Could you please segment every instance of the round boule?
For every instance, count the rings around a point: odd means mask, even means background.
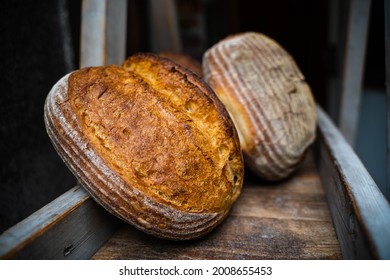
[[[59,154],[84,187],[89,191],[93,198],[110,212],[143,231],[158,237],[176,240],[192,239],[205,235],[223,220],[240,193],[243,179],[243,162],[236,130],[226,110],[210,88],[194,74],[169,60],[150,54],[138,54],[129,58],[122,67],[116,66],[93,67],[81,69],[65,76],[50,91],[45,104],[45,122],[49,136]]]
[[[246,165],[261,177],[268,180],[280,180],[291,174],[303,158],[306,151],[315,139],[316,131],[316,107],[311,91],[304,77],[291,56],[276,42],[263,34],[251,32],[228,37],[212,47],[205,53],[202,63],[204,79],[210,85],[229,111],[238,131]]]

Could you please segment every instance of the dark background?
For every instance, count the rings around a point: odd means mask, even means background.
[[[43,107],[45,98],[53,84],[65,74],[78,67],[81,0],[47,0],[41,1],[1,0],[0,5],[0,53],[1,57],[0,84],[1,88],[0,101],[0,233],[26,217],[76,184],[76,180],[67,169],[55,152],[46,133],[43,120]],[[329,45],[328,40],[328,31],[329,21],[333,19],[329,9],[329,1],[298,0],[294,1],[282,0],[262,1],[226,0],[176,0],[180,29],[184,52],[200,60],[204,51],[218,41],[230,34],[247,31],[256,31],[264,33],[277,41],[292,54],[310,84],[316,99],[323,107],[327,108],[327,84],[330,77],[339,75],[340,70],[341,44]],[[384,92],[384,56],[383,1],[373,1],[370,24],[364,86],[376,88]],[[128,0],[128,34],[127,55],[137,52],[150,51],[148,11],[148,1]],[[346,19],[345,8],[341,8],[339,21]],[[347,6],[349,1],[341,1]]]

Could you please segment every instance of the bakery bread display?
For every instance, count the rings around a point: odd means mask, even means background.
[[[204,55],[202,63],[204,79],[210,85],[229,111],[239,133],[240,142],[244,154],[245,164],[261,177],[268,180],[280,180],[291,174],[303,158],[306,151],[314,140],[316,132],[316,114],[315,103],[310,89],[304,77],[291,56],[277,42],[262,34],[253,32],[249,32],[228,37],[210,48]]]
[[[158,55],[162,57],[167,58],[184,67],[201,77],[203,76],[201,63],[200,63],[196,60],[190,56],[185,54],[174,52],[170,52],[166,51],[164,52],[160,52]]]
[[[45,105],[45,122],[48,133],[58,153],[83,186],[89,191],[93,198],[110,212],[145,232],[161,238],[180,240],[197,238],[209,232],[224,219],[240,193],[243,179],[243,161],[236,130],[225,108],[210,88],[197,76],[172,61],[150,54],[137,54],[127,59],[122,66],[108,66],[84,68],[67,75],[55,84],[47,97]]]

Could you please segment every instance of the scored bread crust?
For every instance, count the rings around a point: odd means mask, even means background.
[[[245,160],[245,164],[261,177],[268,180],[280,180],[291,174],[302,160],[307,149],[315,139],[316,131],[316,118],[315,103],[310,89],[303,76],[292,57],[276,42],[263,34],[252,32],[248,32],[227,37],[209,49],[204,55],[202,63],[204,79],[211,86],[228,110],[237,128]]]
[[[45,122],[48,133],[58,153],[85,188],[91,193],[92,197],[113,214],[142,230],[158,237],[177,240],[191,239],[204,235],[221,222],[240,193],[243,177],[243,163],[237,134],[225,109],[211,90],[193,74],[174,63],[150,54],[140,54],[132,57],[122,67],[114,66],[84,68],[64,77],[52,88],[45,102]]]

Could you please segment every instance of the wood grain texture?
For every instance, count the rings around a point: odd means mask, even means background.
[[[317,110],[319,129],[319,144],[320,149],[319,158],[319,169],[324,187],[326,191],[335,227],[340,243],[344,258],[349,259],[366,259],[371,258],[390,259],[390,205],[373,180],[366,169],[345,139],[330,120],[328,116],[318,106]]]
[[[311,156],[309,156],[301,168],[289,179],[279,183],[267,183],[259,181],[254,175],[248,174],[241,196],[233,207],[229,216],[216,230],[203,238],[186,242],[173,242],[151,237],[127,225],[122,225],[109,241],[94,255],[92,259],[336,259],[340,258],[341,254],[323,190]]]
[[[89,0],[84,0],[82,3],[81,40],[80,55],[80,67],[107,65],[108,64],[121,64],[125,58],[126,52],[126,37],[127,15],[127,0],[103,0],[99,1]]]
[[[93,255],[96,251],[112,234],[118,223],[117,219],[110,215],[94,202],[86,191],[80,186],[76,186],[10,229],[4,232],[0,237],[0,259],[86,259]]]
[[[101,1],[85,0],[82,3],[81,29],[80,48],[80,67],[104,65],[106,60],[106,52],[105,54],[106,46],[105,34],[106,22],[106,13],[107,5],[106,0]]]
[[[34,258],[38,259],[59,258],[89,258],[92,254],[94,259],[309,259],[350,258],[376,258],[389,259],[390,213],[389,204],[377,188],[364,167],[340,133],[322,110],[318,107],[319,133],[317,140],[319,149],[318,162],[322,183],[310,154],[302,166],[288,179],[278,183],[266,183],[247,173],[242,193],[226,220],[211,233],[203,238],[186,242],[165,241],[145,234],[127,225],[123,224],[110,240],[101,247],[99,246],[110,236],[116,220],[91,201],[82,189],[73,189],[1,235],[0,240],[0,258]],[[325,188],[328,199],[327,203],[323,188]],[[332,213],[333,221],[330,216],[328,202]]]

